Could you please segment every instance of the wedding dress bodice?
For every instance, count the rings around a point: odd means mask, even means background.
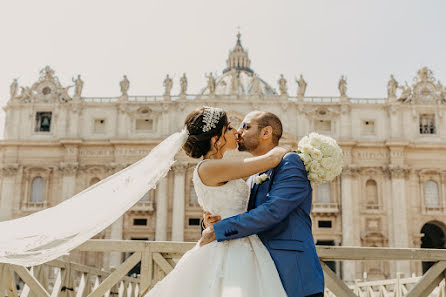
[[[204,185],[198,173],[198,168],[203,161],[200,161],[196,167],[193,174],[193,181],[199,204],[205,210],[213,214],[214,215],[221,216],[222,219],[236,215],[247,211],[250,193],[250,188],[243,179],[232,180],[221,186],[210,186]]]

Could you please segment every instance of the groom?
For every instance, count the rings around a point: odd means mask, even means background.
[[[316,297],[323,296],[324,288],[324,279],[322,269],[316,251],[311,229],[312,225],[310,217],[312,198],[312,188],[306,174],[304,165],[297,153],[287,153],[278,166],[265,172],[250,177],[246,182],[251,185],[251,194],[248,207],[248,212],[222,220],[213,224],[216,217],[206,217],[203,225],[208,226],[203,232],[200,244],[205,245],[215,240],[220,241],[235,239],[257,234],[270,253],[278,271],[285,290],[289,297]],[[280,119],[275,115],[268,112],[254,111],[246,115],[239,132],[239,150],[248,152],[255,156],[263,155],[278,145],[282,132],[282,125]]]

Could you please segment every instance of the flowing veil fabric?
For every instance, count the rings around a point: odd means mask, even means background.
[[[0,263],[7,263],[25,266],[35,266],[52,260],[67,253],[104,229],[115,221],[143,197],[147,191],[154,188],[159,180],[165,176],[174,162],[174,157],[185,142],[188,136],[187,129],[171,135],[152,150],[147,156],[130,166],[103,180],[55,206],[27,216],[9,221],[0,222]]]

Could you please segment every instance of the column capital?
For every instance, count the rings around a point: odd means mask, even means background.
[[[19,169],[19,164],[15,163],[13,164],[6,164],[1,167],[3,177],[4,176],[12,176],[16,175]]]
[[[410,171],[410,169],[404,166],[393,165],[389,165],[388,167],[388,171],[390,174],[391,178],[405,178],[409,175]]]
[[[359,168],[357,166],[353,165],[347,165],[342,168],[342,177],[352,177],[356,176],[359,172]]]
[[[184,174],[189,167],[189,164],[187,163],[180,163],[177,161],[172,167],[172,168],[175,173]]]
[[[74,175],[76,174],[78,169],[79,169],[79,164],[76,162],[61,162],[59,166],[59,168],[65,176],[66,175]]]

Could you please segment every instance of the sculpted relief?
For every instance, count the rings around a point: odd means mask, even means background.
[[[414,79],[414,83],[410,86],[406,81],[405,86],[401,86],[390,81],[388,85],[389,96],[394,94],[393,90],[396,84],[398,88],[402,89],[402,92],[397,101],[401,103],[424,104],[442,104],[446,103],[446,89],[439,80],[438,82],[433,75],[433,73],[428,67],[424,67],[417,72],[417,75]]]

